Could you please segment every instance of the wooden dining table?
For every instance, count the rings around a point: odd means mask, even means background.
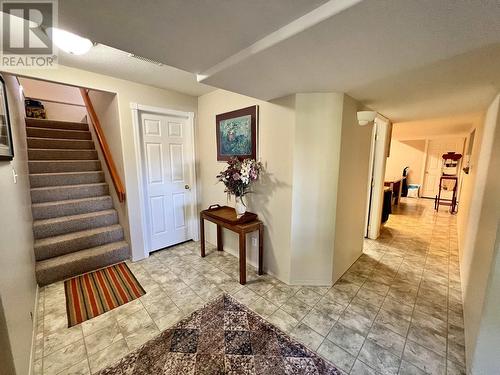
[[[400,177],[395,177],[387,179],[384,182],[384,186],[389,186],[393,193],[394,205],[398,205],[401,198],[403,180],[407,179],[406,178],[405,176],[398,176]]]

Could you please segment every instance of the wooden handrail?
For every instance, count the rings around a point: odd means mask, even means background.
[[[87,91],[86,89],[80,88],[80,91],[83,99],[92,124],[96,134],[98,140],[107,166],[111,176],[112,181],[116,191],[118,198],[120,202],[125,202],[125,190],[123,184],[119,175],[110,150],[100,123]]]

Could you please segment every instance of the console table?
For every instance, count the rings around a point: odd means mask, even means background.
[[[217,251],[223,251],[223,228],[233,231],[239,235],[239,257],[240,279],[240,284],[246,284],[246,234],[259,230],[258,274],[262,276],[263,270],[263,241],[264,227],[263,222],[259,220],[256,214],[247,211],[242,217],[238,218],[234,209],[227,206],[212,205],[206,210],[200,211],[200,223],[201,257],[205,257],[205,244],[204,221],[207,220],[217,225]]]

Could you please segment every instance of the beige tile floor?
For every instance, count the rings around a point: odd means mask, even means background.
[[[238,282],[238,265],[236,257],[212,250],[205,259],[199,257],[199,244],[192,242],[154,253],[148,260],[128,264],[148,293],[140,299],[72,328],[66,328],[65,302],[63,283],[55,283],[40,290],[35,362],[36,374],[88,374],[93,373],[116,361],[218,294],[227,292],[334,363],[347,374],[464,374],[464,340],[455,217],[446,212],[435,213],[429,201],[408,200],[389,218],[378,241],[366,240],[364,254],[333,287],[312,287],[288,286],[267,275],[258,277],[252,267],[248,267],[249,281],[244,288]]]

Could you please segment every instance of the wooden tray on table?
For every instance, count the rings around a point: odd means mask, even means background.
[[[239,218],[237,217],[235,209],[231,207],[227,206],[221,206],[217,204],[211,205],[208,209],[203,211],[205,215],[215,218],[230,224],[242,224],[247,223],[253,221],[257,219],[257,214],[249,212],[247,212]]]

